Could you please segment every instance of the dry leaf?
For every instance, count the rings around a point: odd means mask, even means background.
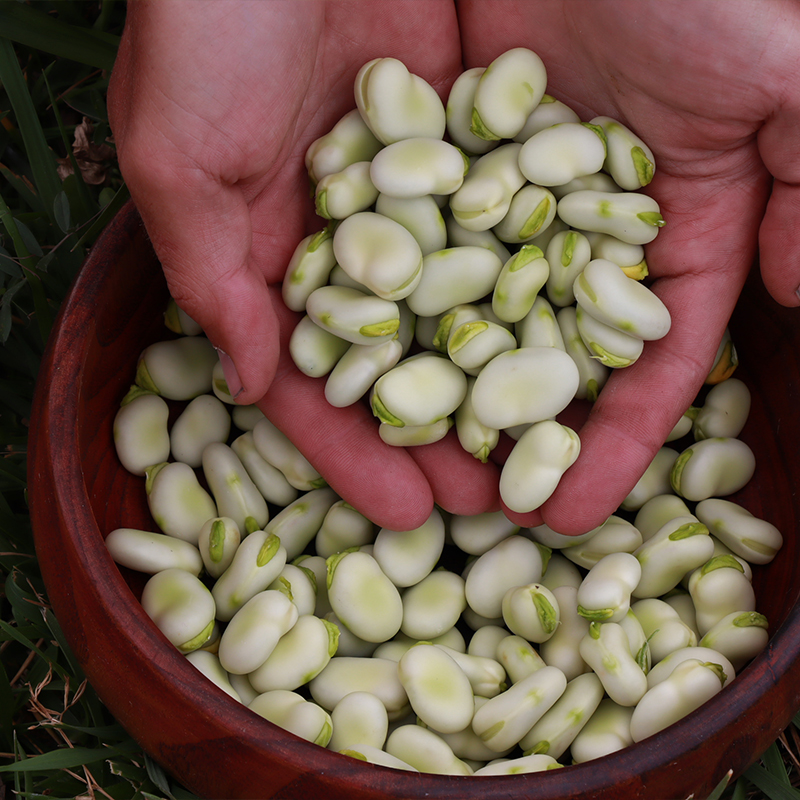
[[[110,160],[115,156],[115,149],[106,143],[97,144],[92,141],[94,127],[89,118],[84,117],[82,122],[76,127],[72,151],[85,183],[97,185],[104,183]],[[62,180],[73,173],[72,161],[68,158],[58,159],[58,175]]]

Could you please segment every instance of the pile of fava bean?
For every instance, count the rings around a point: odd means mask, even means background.
[[[407,532],[380,528],[333,492],[307,459],[256,407],[233,404],[216,352],[199,327],[171,301],[164,318],[173,334],[145,349],[113,425],[116,450],[123,468],[142,478],[155,530],[115,528],[105,540],[117,563],[149,575],[141,596],[142,607],[167,639],[207,678],[252,711],[297,736],[351,757],[404,770],[462,776],[535,772],[600,758],[661,731],[720,692],[768,642],[767,619],[756,610],[751,571],[770,562],[783,542],[779,530],[726,498],[744,486],[755,472],[753,452],[739,437],[749,415],[750,393],[735,376],[736,352],[727,332],[703,392],[683,417],[616,514],[586,535],[567,537],[543,525],[523,530],[500,512],[458,517],[436,508],[422,527]],[[326,379],[326,397],[336,407],[369,398],[385,442],[405,446],[434,441],[454,423],[463,447],[485,461],[503,429],[517,440],[501,476],[504,501],[517,511],[539,506],[577,455],[578,437],[553,419],[575,397],[595,400],[610,370],[635,362],[645,341],[665,335],[670,315],[646,285],[645,245],[662,223],[656,204],[640,191],[653,175],[654,159],[646,145],[620,123],[600,117],[583,124],[572,110],[545,94],[545,68],[533,52],[517,48],[457,79],[445,107],[431,87],[392,58],[364,65],[354,85],[357,108],[307,150],[319,213],[332,223],[297,246],[283,286],[287,306],[306,313],[292,337],[292,354],[301,371]]]

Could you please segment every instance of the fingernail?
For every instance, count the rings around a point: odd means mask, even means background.
[[[219,348],[215,348],[218,354],[229,392],[234,400],[243,392],[244,388],[233,361],[228,354]]]

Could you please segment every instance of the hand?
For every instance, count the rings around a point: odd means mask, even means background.
[[[667,223],[646,252],[654,290],[670,309],[674,325],[665,339],[647,343],[638,363],[613,374],[580,432],[583,452],[540,511],[514,517],[525,525],[542,519],[558,531],[577,534],[601,523],[619,505],[697,393],[709,371],[719,341],[759,246],[763,280],[777,302],[790,306],[800,305],[800,232],[800,90],[793,79],[800,65],[800,6],[791,0],[730,0],[723,5],[713,0],[662,0],[657,4],[632,0],[565,0],[532,4],[507,0],[461,0],[458,9],[466,67],[484,65],[510,47],[525,45],[539,54],[548,68],[548,92],[572,106],[584,121],[602,113],[628,124],[656,153],[656,177],[646,191],[657,199]]]
[[[317,467],[340,494],[379,524],[397,528],[418,526],[429,516],[434,500],[453,512],[473,513],[497,506],[497,470],[464,453],[453,436],[422,453],[384,446],[367,408],[332,409],[324,400],[322,383],[299,374],[287,354],[286,338],[296,319],[268,287],[279,284],[294,248],[303,236],[322,227],[314,215],[304,163],[305,149],[354,106],[353,85],[357,70],[372,57],[395,56],[445,94],[462,67],[454,6],[441,0],[417,0],[410,14],[406,3],[233,0],[139,2],[129,5],[129,17],[110,86],[109,108],[122,171],[162,264],[171,292],[180,306],[201,325],[221,354],[229,387],[240,402],[259,404]]]

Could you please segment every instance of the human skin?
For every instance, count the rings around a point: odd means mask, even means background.
[[[285,309],[276,290],[297,241],[322,225],[314,217],[303,160],[306,148],[355,105],[351,88],[358,68],[373,57],[393,56],[430,82],[443,98],[463,67],[483,66],[510,47],[527,46],[540,54],[548,69],[548,92],[570,104],[585,120],[601,113],[618,118],[636,131],[656,152],[657,174],[648,190],[659,202],[667,223],[647,252],[654,290],[669,307],[674,323],[666,338],[649,344],[635,366],[614,373],[581,430],[582,454],[540,511],[510,517],[527,526],[545,522],[563,533],[578,533],[599,525],[617,508],[702,383],[759,244],[764,283],[779,303],[798,306],[800,183],[800,92],[793,83],[800,68],[800,6],[792,0],[726,0],[724,14],[716,0],[539,0],[403,1],[243,0],[169,1],[137,0],[129,5],[129,18],[110,88],[109,109],[123,173],[163,266],[172,294],[221,351],[229,384],[242,404],[254,402],[294,441],[341,495],[380,525],[413,528],[426,519],[435,501],[452,513],[467,514],[498,508],[498,466],[479,462],[461,450],[452,432],[442,443],[407,450],[383,445],[366,406],[333,409],[324,402],[322,383],[299,374],[287,354],[286,341],[297,316]]]

